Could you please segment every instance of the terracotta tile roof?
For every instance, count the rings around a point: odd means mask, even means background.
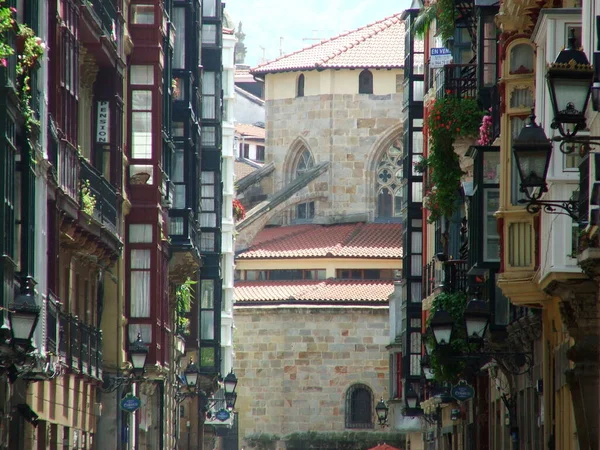
[[[240,304],[258,302],[282,303],[345,302],[352,302],[356,303],[369,302],[378,302],[387,303],[389,297],[395,288],[392,280],[347,280],[329,279],[320,281],[306,280],[284,281],[239,281],[235,283],[234,295],[235,303]]]
[[[359,223],[350,224],[330,225],[303,225],[263,229],[256,237],[248,249],[238,255],[238,259],[295,258],[325,257],[342,258],[348,257],[371,258],[402,258],[401,228],[401,224]]]
[[[251,139],[260,139],[265,140],[265,129],[251,124],[245,124],[239,123],[235,125],[235,133]]]
[[[401,450],[388,444],[386,444],[384,443],[370,449],[368,450]]]
[[[258,66],[251,70],[252,75],[299,70],[304,70],[330,68],[334,69],[345,68],[402,68],[404,61],[404,42],[405,26],[401,18],[401,12],[357,29],[347,32]]]
[[[240,159],[236,159],[234,162],[234,169],[235,179],[239,181],[240,180],[255,171],[258,168]]]

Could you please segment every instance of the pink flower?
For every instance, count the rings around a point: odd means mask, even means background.
[[[0,59],[0,66],[5,67],[7,67],[7,60],[5,58],[1,58],[3,59]]]
[[[40,37],[36,37],[35,40],[36,44],[38,45],[42,45],[43,41]]]
[[[10,11],[14,13],[17,13],[17,9],[14,7],[10,7]]]

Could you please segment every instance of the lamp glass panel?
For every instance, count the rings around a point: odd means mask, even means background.
[[[147,353],[143,352],[139,352],[141,353],[131,353],[131,361],[134,369],[137,370],[141,370],[144,368],[147,356]]]
[[[435,375],[433,369],[428,367],[423,369],[424,375],[427,380],[430,380],[435,378]]]
[[[557,113],[562,114],[569,114],[568,109],[574,107],[575,111],[581,115],[585,113],[584,109],[586,105],[590,88],[589,79],[585,78],[553,78],[551,82],[551,89],[553,89],[556,101],[556,105],[558,109]]]
[[[185,372],[186,384],[191,387],[193,387],[197,385],[198,376],[198,372],[194,371],[189,371],[191,372]]]
[[[515,152],[517,159],[518,168],[521,176],[521,181],[524,186],[543,186],[545,182],[545,178],[547,167],[547,161],[549,157],[549,152],[545,150],[528,150]]]
[[[411,395],[406,397],[407,406],[410,408],[416,408],[417,402],[417,396],[415,395]]]
[[[25,313],[13,312],[11,316],[11,326],[12,332],[14,339],[19,340],[29,340],[37,317],[37,315],[33,313]]]
[[[472,337],[483,338],[484,333],[487,326],[487,318],[483,317],[470,317],[466,319],[466,325],[467,333],[468,337]]]
[[[452,330],[452,325],[441,325],[435,326],[433,330],[436,341],[439,344],[449,344]]]

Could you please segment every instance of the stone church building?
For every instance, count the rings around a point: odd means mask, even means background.
[[[404,204],[402,168],[406,162],[401,140],[403,99],[404,25],[398,14],[289,54],[252,69],[254,77],[264,80],[266,120],[265,164],[237,182],[237,197],[251,208],[244,219],[237,223],[235,305],[236,326],[235,347],[240,438],[261,432],[285,437],[288,433],[307,431],[379,430],[373,409],[379,398],[390,399],[387,346],[390,342],[388,300],[402,267],[402,226],[399,216]],[[263,191],[265,199],[257,204],[248,201],[248,192]]]

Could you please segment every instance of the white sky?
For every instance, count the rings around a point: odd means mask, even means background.
[[[226,10],[237,26],[241,20],[246,37],[244,42],[247,48],[245,63],[253,67],[260,63],[264,55],[268,61],[280,56],[280,44],[284,54],[286,54],[318,42],[309,38],[328,38],[349,30],[355,29],[402,11],[410,6],[410,0],[226,0]]]

